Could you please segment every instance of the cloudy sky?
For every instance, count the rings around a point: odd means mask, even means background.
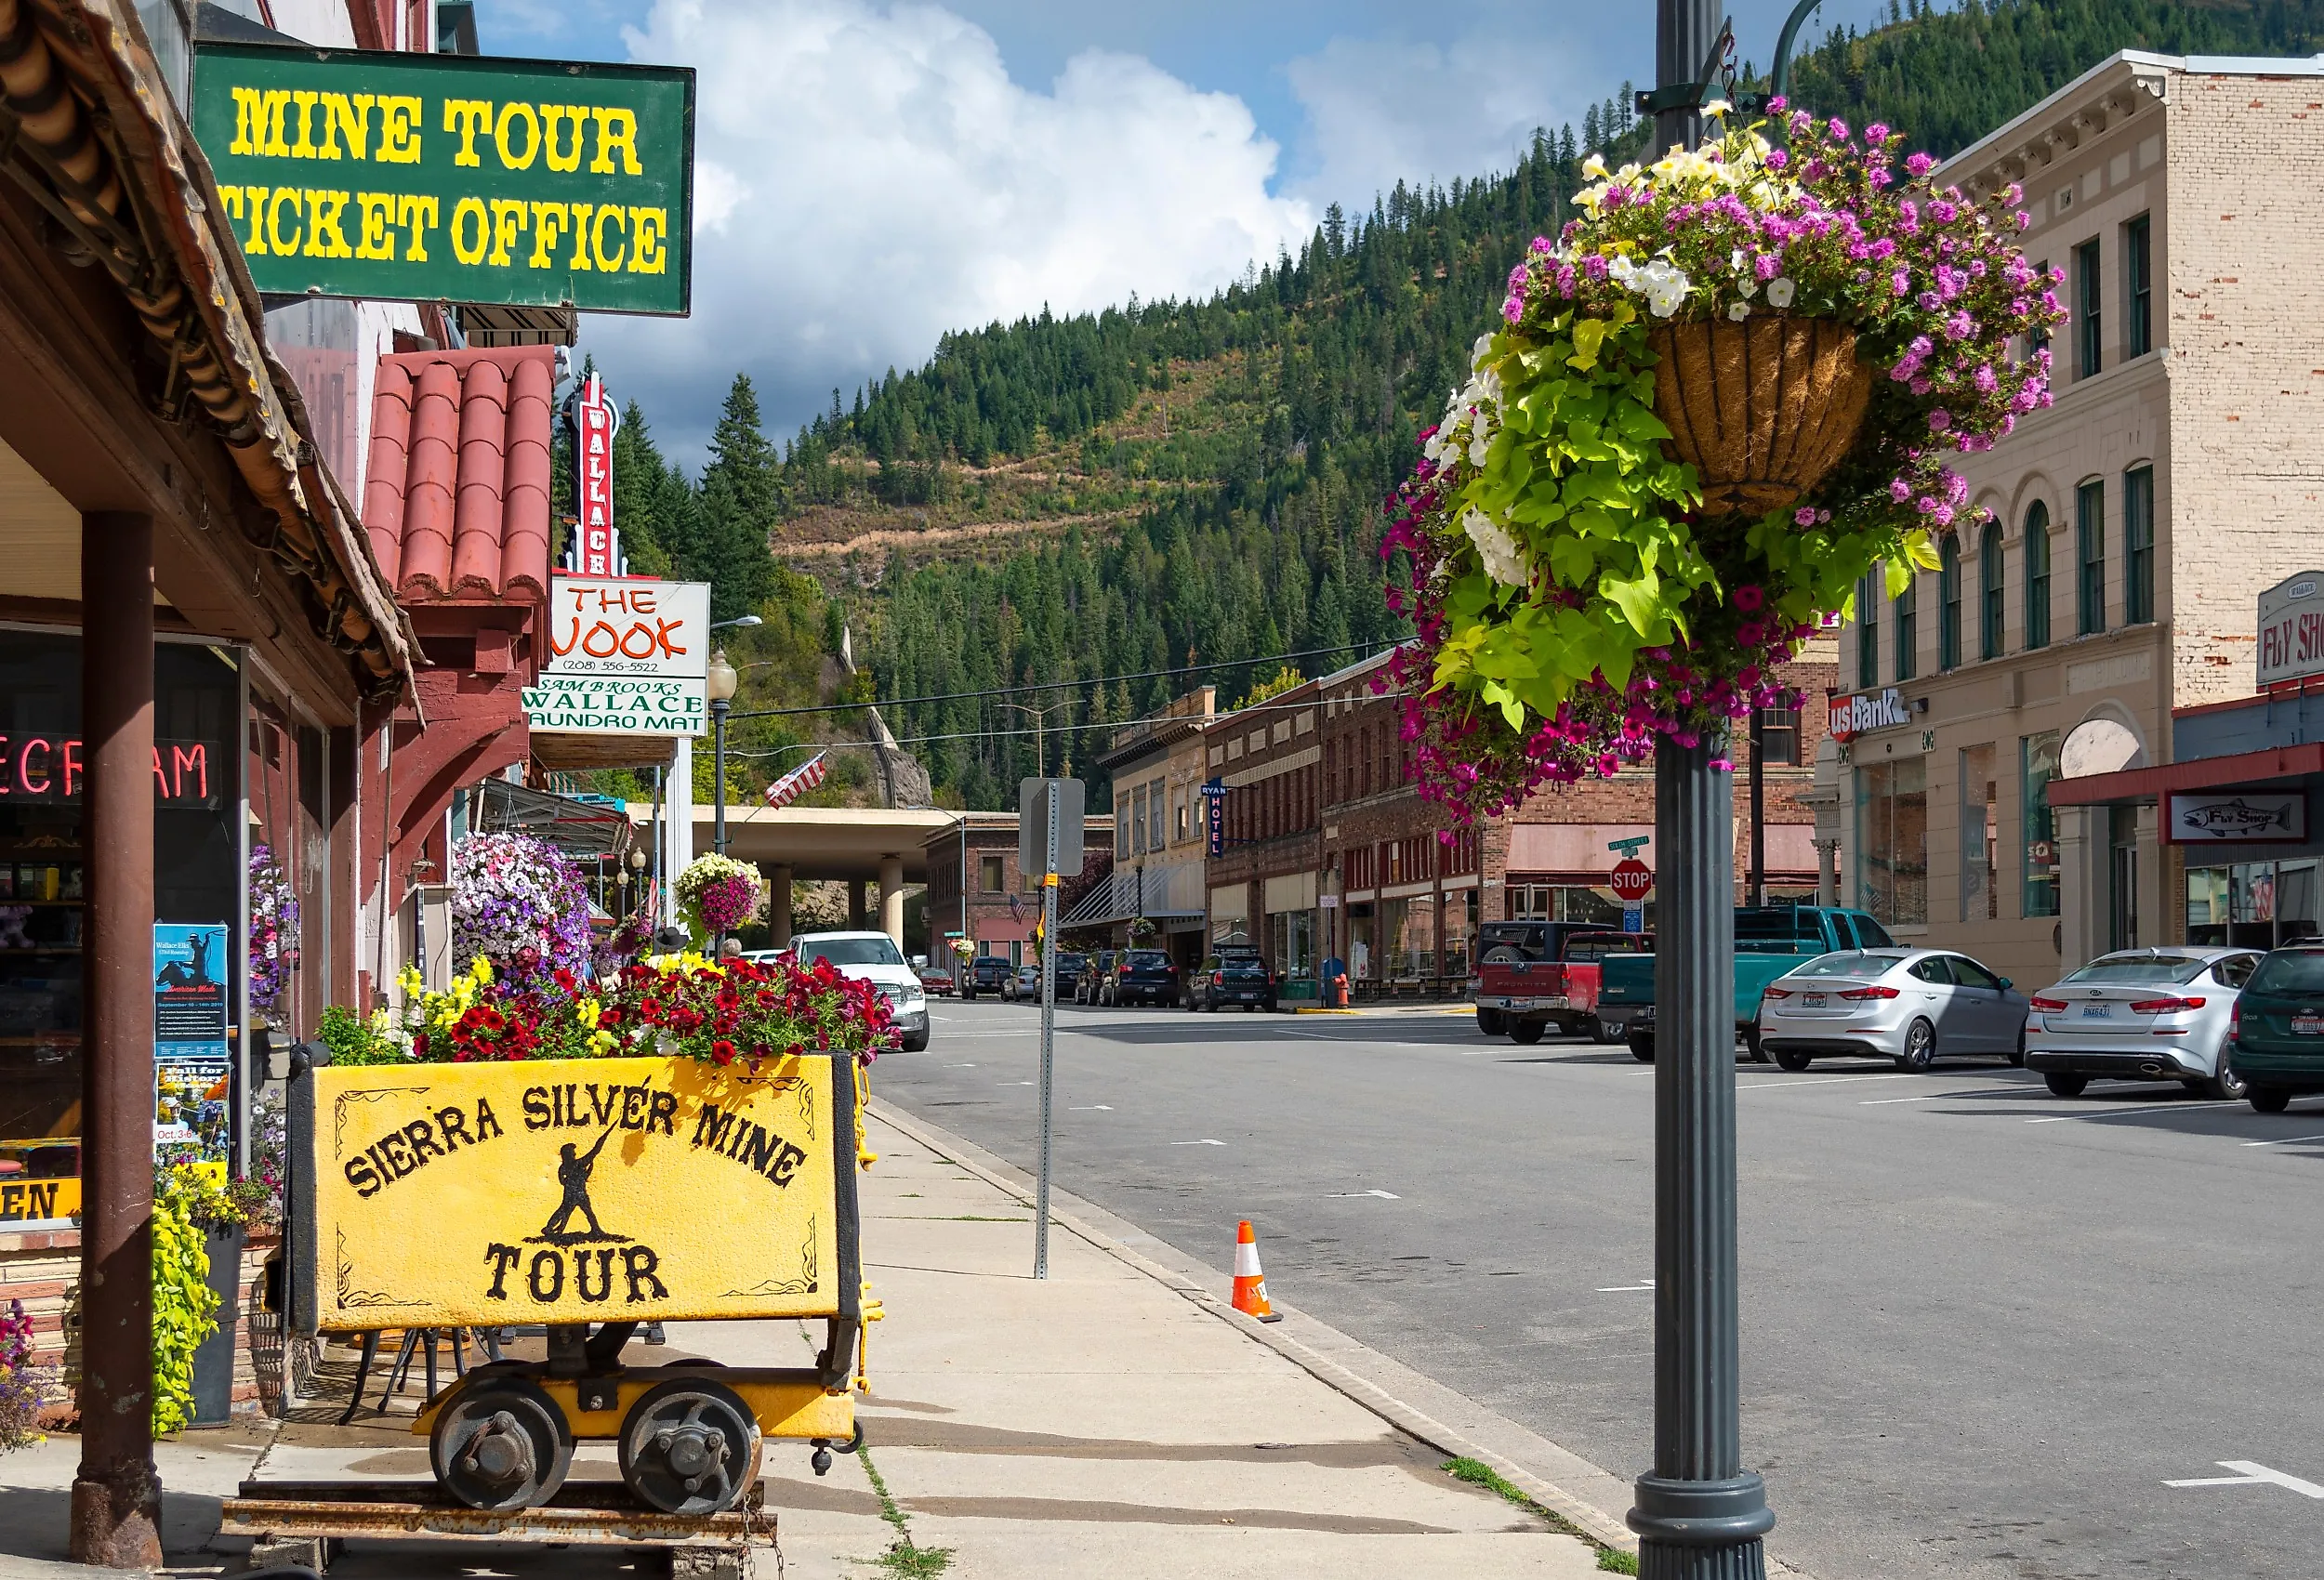
[[[1475,0],[1443,7],[1360,0],[480,0],[479,32],[485,54],[694,65],[699,73],[693,315],[689,321],[587,318],[582,337],[623,398],[639,398],[667,449],[692,468],[733,372],[750,373],[777,439],[867,378],[923,362],[944,331],[1035,312],[1209,292],[1308,234],[1329,202],[1363,208],[1397,179],[1446,179],[1506,167],[1537,125],[1578,124],[1585,107],[1652,73],[1652,0]],[[1765,59],[1789,0],[1731,0],[1745,55]],[[1828,0],[1808,32],[1886,11],[1883,0]]]

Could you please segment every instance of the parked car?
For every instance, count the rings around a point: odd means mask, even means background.
[[[1559,933],[1555,956],[1530,957],[1515,941],[1494,941],[1485,952],[1474,984],[1478,1028],[1488,1035],[1507,1034],[1521,1045],[1534,1045],[1552,1027],[1563,1034],[1587,1034],[1602,1044],[1617,1041],[1621,1033],[1598,1017],[1603,960],[1609,955],[1651,954],[1655,946],[1649,935],[1569,928]]]
[[[1111,950],[1100,950],[1085,955],[1083,968],[1074,984],[1073,996],[1075,1003],[1094,1006],[1100,1002],[1100,987],[1110,970],[1117,952]]]
[[[891,938],[882,931],[837,931],[795,935],[789,941],[789,950],[801,966],[809,967],[823,959],[847,977],[870,981],[889,1003],[896,1025],[902,1033],[902,1048],[908,1052],[924,1051],[929,1045],[931,1025],[923,986]]]
[[[2079,1097],[2093,1077],[2184,1081],[2215,1099],[2229,1100],[2246,1096],[2245,1082],[2231,1064],[2230,1028],[2241,990],[2264,956],[2257,950],[2195,946],[2119,951],[2102,956],[2033,996],[2027,1032],[2027,1065],[2043,1074],[2050,1092],[2061,1097]]]
[[[2246,1097],[2255,1111],[2267,1113],[2282,1113],[2292,1097],[2324,1090],[2324,947],[2310,944],[2280,948],[2265,955],[2246,981],[2231,1012],[2232,1069],[2246,1083]]]
[[[1223,946],[1204,960],[1187,982],[1184,1002],[1185,1009],[1216,1012],[1221,1005],[1241,1004],[1247,1012],[1261,1009],[1272,1012],[1277,1008],[1277,980],[1254,947]]]
[[[1758,1024],[1763,988],[1802,961],[1836,951],[1895,948],[1895,941],[1876,919],[1862,911],[1804,906],[1737,907],[1733,917],[1735,937],[1734,999],[1736,1029],[1754,1060],[1763,1059]],[[1603,967],[1598,1013],[1603,1020],[1623,1027],[1633,1057],[1650,1063],[1654,1056],[1654,955],[1630,955],[1609,958]]]
[[[1155,949],[1131,949],[1116,953],[1099,985],[1099,1004],[1111,1007],[1142,1002],[1161,1006],[1176,1006],[1181,998],[1180,968],[1166,951]]]
[[[1055,976],[1055,994],[1059,1003],[1071,1001],[1086,967],[1087,959],[1086,955],[1076,952],[1060,954],[1057,957]]]
[[[1013,974],[1015,968],[1004,957],[994,955],[977,955],[964,968],[960,982],[960,996],[965,1000],[973,1000],[981,992],[999,994]]]
[[[1019,967],[1011,978],[1003,984],[1001,995],[1005,1001],[1014,1002],[1023,1000],[1037,1003],[1040,997],[1040,966],[1037,963],[1027,963]]]
[[[2000,1056],[2014,1064],[2024,1061],[2028,1002],[2010,982],[1966,955],[1942,950],[1894,948],[1830,953],[1807,961],[1764,986],[1758,1020],[1759,1046],[1785,1071],[1803,1071],[1816,1057],[1889,1057],[1903,1070],[1925,1073],[1937,1058],[1968,1055]]]
[[[925,993],[930,995],[950,995],[956,987],[951,970],[940,966],[929,966],[918,969],[918,974]]]

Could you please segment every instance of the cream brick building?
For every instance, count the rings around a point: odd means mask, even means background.
[[[2188,915],[2180,848],[2159,844],[2154,806],[2049,806],[2048,780],[2171,763],[2172,711],[2253,692],[2256,595],[2316,560],[2324,460],[2315,431],[2324,413],[2324,60],[2166,57],[2121,51],[1947,163],[1938,177],[1980,196],[2015,180],[2025,191],[2027,256],[2067,271],[2059,292],[2071,315],[2053,339],[2054,402],[1990,453],[1962,459],[1974,500],[1995,517],[1948,546],[1948,571],[1921,574],[1903,600],[1878,599],[1842,639],[1842,683],[1893,705],[1857,711],[1886,722],[1849,742],[1840,777],[1843,898],[1874,910],[1901,937],[1971,952],[2028,988],[2113,946],[2183,941]]]

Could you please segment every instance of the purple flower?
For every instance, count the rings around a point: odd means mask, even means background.
[[[1764,590],[1756,584],[1745,584],[1735,588],[1731,599],[1736,609],[1745,613],[1755,613],[1763,606],[1765,599]]]
[[[1928,414],[1927,421],[1930,430],[1936,433],[1948,432],[1953,425],[1951,415],[1947,409],[1940,407],[1933,410]]]
[[[1828,121],[1826,129],[1829,137],[1835,140],[1844,140],[1850,137],[1850,129],[1844,121],[1837,117],[1832,117]]]
[[[1891,128],[1883,123],[1875,122],[1865,127],[1864,139],[1868,146],[1876,148],[1885,143],[1891,136]]]
[[[1917,151],[1907,157],[1906,165],[1908,173],[1914,178],[1924,176],[1934,165],[1935,161],[1931,155],[1923,151]]]
[[[1816,520],[1816,510],[1812,507],[1803,506],[1794,512],[1793,520],[1796,525],[1806,527],[1815,525]]]
[[[1894,502],[1900,504],[1911,499],[1911,489],[1909,483],[1906,479],[1901,477],[1892,480],[1890,493]]]

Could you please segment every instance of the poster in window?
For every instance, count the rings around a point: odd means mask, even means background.
[[[230,1137],[231,1090],[228,1000],[230,979],[226,924],[156,923],[154,928],[155,1146],[178,1152],[189,1148],[204,1159],[225,1159]]]

